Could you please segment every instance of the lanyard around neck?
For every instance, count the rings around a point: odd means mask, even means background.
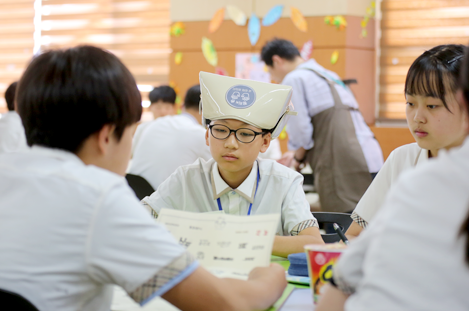
[[[257,193],[259,181],[260,179],[259,166],[258,164],[257,171],[257,179],[256,188],[253,201],[254,201],[255,198]],[[223,210],[221,203],[220,198],[217,198],[218,207],[220,211],[224,211]],[[253,203],[250,203],[247,215],[249,216],[251,214],[252,204]]]

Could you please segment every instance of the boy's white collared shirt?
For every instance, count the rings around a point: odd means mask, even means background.
[[[160,295],[173,287],[196,269],[198,263],[193,261],[183,247],[178,244],[165,228],[155,223],[141,205],[123,177],[92,165],[85,165],[75,154],[62,150],[34,146],[24,152],[0,154],[0,226],[2,234],[0,238],[0,288],[20,294],[41,310],[110,310],[114,284],[120,285],[136,302],[143,303],[156,295]]]
[[[249,175],[237,189],[233,189],[224,181],[219,172],[217,163],[215,162],[211,171],[213,196],[214,200],[220,199],[220,201],[223,211],[228,214],[237,215],[247,215],[248,213],[249,205],[254,202],[254,198],[256,193],[258,165],[256,160],[253,165],[253,166]]]
[[[253,203],[251,215],[281,213],[281,218],[275,234],[284,236],[295,235],[309,227],[317,226],[317,221],[312,215],[302,187],[303,181],[302,175],[272,160],[257,159],[250,174],[237,189],[232,189],[223,180],[219,174],[216,163],[212,158],[208,161],[200,159],[190,165],[180,167],[150,196],[145,198],[141,201],[157,214],[163,208],[170,208],[194,212],[212,212],[219,211],[217,201],[219,197],[224,212],[236,215],[247,215],[251,198]],[[257,168],[261,176],[257,185]],[[256,196],[254,187],[258,187]]]

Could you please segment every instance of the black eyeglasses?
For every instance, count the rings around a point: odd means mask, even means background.
[[[224,125],[218,124],[213,125],[209,125],[210,132],[214,138],[221,140],[227,139],[233,132],[237,140],[242,143],[251,143],[255,139],[257,135],[260,135],[268,133],[268,131],[257,132],[253,130],[246,128],[240,128],[236,130],[233,130],[228,127]]]

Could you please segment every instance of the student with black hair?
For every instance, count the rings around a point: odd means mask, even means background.
[[[173,115],[176,113],[176,109],[175,105],[176,97],[177,96],[175,90],[171,87],[167,85],[161,85],[163,86],[155,87],[149,94],[150,106],[149,108],[153,115],[155,119],[169,115]]]
[[[261,56],[269,71],[272,79],[276,82],[293,87],[292,101],[299,116],[295,120],[291,119],[287,126],[289,151],[278,161],[287,166],[293,165],[298,170],[303,162],[309,162],[313,171],[322,210],[333,212],[352,212],[361,197],[371,182],[372,178],[379,170],[383,163],[382,151],[377,141],[358,109],[358,104],[350,91],[342,82],[337,74],[322,67],[313,58],[305,62],[296,48],[291,41],[280,39],[273,39],[265,44],[261,52]]]
[[[155,223],[149,214],[136,198],[123,177],[129,160],[133,133],[142,113],[140,93],[132,75],[117,57],[99,48],[87,45],[63,50],[49,51],[34,58],[23,75],[18,86],[17,110],[23,120],[28,144],[33,147],[24,153],[0,154],[0,288],[23,296],[39,310],[109,310],[113,292],[113,284],[121,285],[136,302],[143,304],[159,295],[182,310],[264,310],[279,298],[286,285],[284,269],[279,265],[254,269],[248,281],[217,278],[198,265],[185,248],[179,245],[166,229]]]
[[[461,109],[456,97],[459,76],[464,54],[464,45],[449,44],[437,46],[425,52],[416,59],[409,69],[406,79],[405,87],[407,124],[416,142],[399,147],[391,153],[380,171],[359,202],[352,215],[354,221],[347,231],[347,235],[351,238],[358,236],[382,205],[387,194],[402,172],[413,167],[423,164],[430,158],[436,157],[440,149],[447,150],[461,145],[466,136],[465,125],[468,121],[465,109]]]
[[[341,256],[333,270],[333,285],[329,285],[316,308],[317,311],[360,310],[412,311],[417,310],[468,310],[469,302],[469,248],[467,219],[469,212],[469,127],[466,122],[460,125],[465,134],[462,146],[448,151],[443,148],[438,151],[438,157],[401,174],[397,182],[391,189],[382,207],[369,225]],[[459,107],[453,106],[446,102],[457,118],[458,113],[453,109],[460,109],[462,114],[468,116],[469,106],[469,49],[466,48],[460,83],[455,81],[454,87],[458,89],[457,96]],[[421,77],[428,77],[429,81],[423,81],[418,85],[435,85],[434,71],[421,70]],[[434,53],[433,48],[415,61],[418,62]],[[433,100],[440,101],[438,109],[447,110],[436,93]],[[444,99],[449,100],[453,95],[449,88]],[[446,62],[457,61],[452,58],[443,58]],[[449,74],[445,73],[443,79]]]
[[[15,110],[15,95],[17,86],[17,82],[13,82],[7,89],[5,92],[5,99],[7,104],[8,112],[0,116],[0,153],[15,152],[27,150],[28,146],[27,146],[25,134],[23,125],[20,117]]]
[[[199,113],[200,89],[200,85],[195,85],[188,89],[184,101],[184,112],[180,115],[162,117],[148,123],[134,140],[133,155],[130,167],[128,173],[141,176],[147,180],[152,186],[155,189],[180,166],[191,164],[200,158],[208,161],[211,157],[209,149],[205,143],[205,130],[201,123],[201,117]]]

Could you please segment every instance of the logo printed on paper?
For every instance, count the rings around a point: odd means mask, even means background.
[[[235,85],[228,90],[226,94],[226,100],[229,105],[234,108],[238,109],[242,109],[251,107],[254,103],[256,99],[256,95],[255,91],[251,87],[244,85]]]

